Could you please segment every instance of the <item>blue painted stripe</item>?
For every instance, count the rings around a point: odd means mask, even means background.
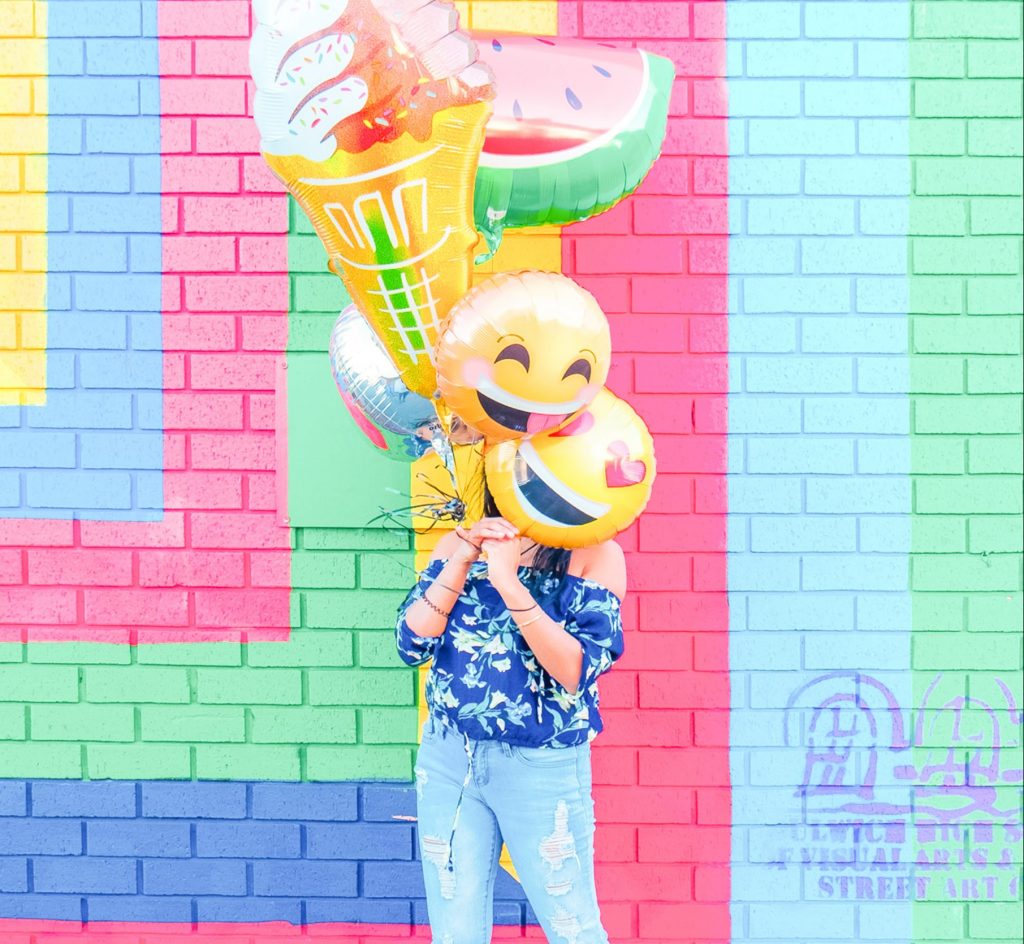
[[[728,6],[730,217],[736,228],[730,244],[729,559],[733,830],[732,941],[855,941],[870,926],[891,944],[909,941],[911,898],[898,899],[895,878],[910,871],[872,872],[834,865],[823,868],[819,859],[900,847],[903,861],[913,857],[910,830],[878,839],[878,820],[910,822],[909,813],[885,814],[886,805],[909,806],[910,790],[895,774],[908,755],[887,750],[898,737],[893,725],[911,705],[908,557],[910,526],[907,282],[908,150],[907,3],[729,1]],[[859,72],[858,37],[872,37],[869,67]],[[878,48],[883,45],[887,71],[877,70]],[[892,879],[881,893],[877,876]],[[841,789],[822,787],[832,777]]]
[[[415,786],[371,781],[336,783],[25,780],[0,780],[0,918],[226,922],[283,921],[294,924],[346,921],[428,924],[415,821]],[[500,868],[495,883],[495,924],[539,923],[519,883]]]
[[[152,397],[162,397],[161,304],[161,194],[146,183],[160,179],[160,118],[146,104],[159,101],[159,43],[155,29],[157,0],[50,0],[48,7],[48,163],[47,401],[40,406],[0,407],[0,517],[155,521],[163,518],[162,497],[163,439]],[[83,75],[82,39],[105,41],[110,50],[101,67]],[[119,446],[109,463],[103,460],[103,430],[116,431]],[[131,45],[131,56],[120,55],[125,47],[108,41],[112,35]],[[145,238],[144,253],[134,249]]]

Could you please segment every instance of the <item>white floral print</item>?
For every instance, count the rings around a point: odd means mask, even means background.
[[[550,617],[561,622],[583,647],[582,676],[576,692],[571,693],[539,664],[487,576],[486,563],[472,564],[462,593],[453,608],[447,630],[438,638],[417,637],[405,621],[405,613],[438,576],[446,561],[441,559],[430,562],[399,608],[396,623],[396,648],[402,661],[411,667],[433,659],[424,689],[429,711],[446,725],[475,739],[497,739],[524,746],[565,747],[593,739],[601,729],[597,680],[623,654],[624,644],[619,600],[608,588],[585,578],[567,575],[560,588],[552,575],[523,566],[519,574]]]

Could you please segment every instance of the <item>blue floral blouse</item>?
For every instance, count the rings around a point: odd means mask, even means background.
[[[520,578],[529,587],[545,612],[579,640],[583,649],[581,677],[576,693],[571,693],[543,668],[532,652],[496,589],[488,582],[486,562],[472,563],[463,590],[452,611],[446,630],[438,637],[418,637],[405,622],[405,613],[438,576],[447,560],[432,560],[400,606],[396,626],[396,644],[401,659],[410,666],[434,659],[424,687],[429,711],[440,722],[475,739],[496,739],[527,747],[566,747],[594,739],[602,729],[596,680],[624,651],[619,599],[608,588],[588,579],[568,574],[558,595],[555,577],[523,566],[519,570]]]

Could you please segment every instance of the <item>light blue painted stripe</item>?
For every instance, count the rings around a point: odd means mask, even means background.
[[[903,858],[913,849],[908,831],[877,826],[885,804],[909,805],[909,790],[895,775],[906,754],[892,753],[894,707],[911,705],[908,561],[910,518],[908,425],[907,266],[909,84],[906,79],[908,3],[728,1],[730,212],[736,234],[730,242],[729,559],[733,830],[732,941],[857,941],[871,927],[892,944],[910,941],[910,897],[898,898],[895,877],[910,873],[822,869],[819,858],[902,846]],[[860,38],[870,39],[870,70],[858,73]],[[832,730],[833,721],[857,729],[850,736]],[[846,823],[861,823],[860,845]],[[830,777],[844,790],[822,789]],[[878,876],[893,879],[880,891]]]
[[[0,408],[0,517],[151,521],[162,519],[163,431],[152,419],[163,414],[154,397],[162,398],[161,303],[161,196],[150,183],[160,179],[160,117],[150,105],[159,101],[159,42],[155,31],[157,0],[114,0],[101,4],[76,0],[50,0],[48,7],[48,51],[49,155],[48,160],[47,401],[39,406]],[[116,45],[98,74],[85,75],[81,39],[118,36],[131,46],[130,58]],[[118,444],[116,455],[104,450],[115,430]],[[127,234],[146,234],[145,252],[135,251],[141,237]]]

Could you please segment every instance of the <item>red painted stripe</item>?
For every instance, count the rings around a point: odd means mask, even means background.
[[[614,940],[729,941],[730,823],[728,624],[726,569],[727,246],[727,132],[724,1],[671,3],[671,22],[664,21],[668,4],[632,3],[626,16],[618,3],[562,2],[559,32],[605,42],[633,44],[675,60],[677,77],[664,153],[639,191],[610,212],[563,230],[563,271],[592,291],[608,312],[613,329],[613,371],[608,385],[637,409],[653,433],[659,470],[651,503],[637,524],[619,537],[629,566],[625,654],[600,688],[605,729],[593,746],[598,891],[607,930]]]
[[[219,923],[87,922],[0,918],[0,939],[6,944],[63,944],[173,944],[211,941],[217,944],[291,944],[301,938],[310,938],[333,944],[407,944],[411,941],[430,941],[430,929],[421,925],[411,934],[409,926],[393,924],[329,923],[299,926],[280,921],[260,923]],[[525,935],[519,927],[495,925],[493,935],[494,940],[545,940],[539,926],[528,926]]]

